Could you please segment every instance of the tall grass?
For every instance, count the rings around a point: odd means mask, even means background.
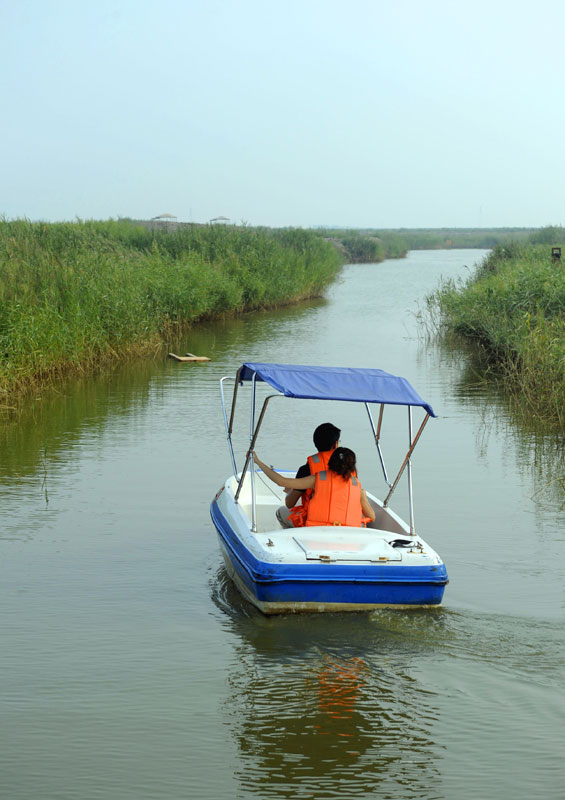
[[[401,258],[407,255],[408,246],[403,237],[393,232],[381,232],[374,230],[346,229],[318,229],[316,233],[335,244],[343,253],[346,260],[350,263],[373,263],[380,262],[388,258]]]
[[[384,247],[381,241],[377,237],[364,235],[357,233],[349,233],[341,238],[340,240],[348,255],[348,261],[351,263],[373,263],[383,261],[386,256]]]
[[[536,231],[529,236],[529,242],[536,244],[544,244],[557,245],[565,242],[565,229],[560,225],[548,225]]]
[[[506,229],[502,228],[486,229],[442,228],[444,229],[402,229],[398,230],[410,249],[463,249],[468,248],[489,249],[499,245],[510,245],[514,243],[524,243],[528,241],[533,229],[529,228],[512,228]]]
[[[474,248],[489,249],[499,244],[508,245],[515,243],[526,243],[537,231],[532,228],[454,228],[420,229],[401,228],[397,229],[319,229],[320,234],[343,244],[351,251],[352,260],[356,260],[356,252],[363,246],[367,249],[362,257],[370,261],[370,251],[373,247],[376,256],[373,260],[377,261],[386,258],[400,258],[405,256],[408,250],[427,249]],[[377,240],[380,244],[380,248],[375,248],[369,242]],[[539,241],[546,241],[545,237]]]
[[[70,371],[86,371],[106,359],[119,357],[129,352],[158,347],[169,331],[203,319],[283,304],[320,295],[342,266],[336,249],[309,231],[201,226],[185,226],[176,232],[150,231],[126,221],[86,222],[51,224],[0,220],[0,403],[9,404],[12,395],[54,375]]]
[[[447,282],[427,300],[432,313],[439,312],[438,328],[476,341],[501,372],[506,385],[518,393],[526,413],[542,421],[549,422],[565,433],[565,266],[552,263],[550,248],[542,245],[515,244],[507,247],[497,246],[465,284]]]

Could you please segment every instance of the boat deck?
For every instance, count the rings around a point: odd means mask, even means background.
[[[256,530],[252,531],[251,486],[247,476],[238,503],[233,502],[237,484],[234,476],[226,481],[224,494],[218,498],[219,507],[226,516],[231,529],[238,532],[240,539],[254,556],[262,561],[272,563],[395,563],[428,564],[430,559],[439,563],[439,557],[420,537],[410,535],[408,528],[390,509],[384,509],[378,499],[368,494],[369,499],[378,517],[366,528],[323,526],[283,529],[277,519],[275,510],[284,504],[284,492],[280,487],[268,485],[264,476],[256,475],[255,480],[256,506],[255,510]]]

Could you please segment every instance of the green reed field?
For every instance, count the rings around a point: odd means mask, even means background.
[[[45,224],[20,221],[0,221],[0,406],[10,406],[14,396],[54,376],[73,371],[87,372],[105,361],[161,346],[171,332],[203,319],[280,305],[320,295],[341,269],[342,261],[337,249],[310,231],[288,229],[278,230],[225,226],[184,226],[175,231],[149,231],[128,221],[86,222]]]
[[[445,228],[441,229],[401,229],[397,232],[405,241],[409,249],[463,249],[470,248],[489,249],[499,245],[509,245],[517,243],[526,243],[530,240],[531,234],[537,229],[527,228]]]
[[[552,264],[551,247],[532,243],[497,246],[464,285],[448,281],[433,295],[426,299],[436,328],[445,333],[452,333],[477,342],[503,383],[513,391],[516,400],[526,416],[565,431],[565,262]]]
[[[540,243],[545,242],[560,229],[554,227],[541,229],[525,228],[488,228],[484,229],[470,228],[412,229],[345,229],[329,228],[317,229],[318,233],[334,242],[342,251],[347,263],[367,263],[378,262],[391,258],[403,258],[409,250],[426,249],[492,248],[499,244],[504,245],[534,241],[533,235],[541,236]]]
[[[408,251],[408,245],[404,238],[393,232],[380,232],[376,230],[350,229],[334,229],[325,228],[316,229],[316,233],[337,246],[343,254],[346,263],[377,263],[389,258],[404,258]]]

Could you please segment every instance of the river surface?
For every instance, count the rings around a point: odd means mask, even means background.
[[[0,583],[1,671],[0,798],[8,800],[128,800],[326,798],[477,800],[495,798],[562,800],[565,796],[565,643],[564,632],[565,532],[559,443],[516,426],[505,403],[474,376],[466,356],[429,341],[414,314],[442,277],[465,277],[481,251],[421,251],[395,262],[348,266],[323,301],[201,326],[172,348],[210,355],[209,364],[179,364],[161,356],[124,365],[101,376],[67,382],[31,400],[20,420],[0,426]],[[218,378],[234,373],[243,360],[378,367],[407,377],[435,410],[413,457],[416,530],[443,556],[451,579],[440,610],[265,618],[242,600],[225,575],[209,510],[210,501],[231,470],[218,395]],[[282,400],[272,404],[256,450],[265,460],[294,469],[312,449],[311,430],[328,419],[342,428],[342,442],[357,451],[361,480],[381,495],[383,485],[363,406]],[[405,442],[405,417],[386,412],[383,448],[390,473]],[[247,418],[235,438],[239,456],[247,448]],[[401,490],[392,508],[407,517]]]

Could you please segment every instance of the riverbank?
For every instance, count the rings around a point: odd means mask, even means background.
[[[526,243],[538,229],[530,228],[441,228],[439,229],[399,229],[396,233],[402,237],[410,250],[451,249],[491,249],[498,245],[511,246],[517,243]]]
[[[411,250],[490,249],[498,245],[511,246],[532,241],[541,236],[539,243],[549,242],[548,235],[555,236],[556,228],[454,228],[420,229],[403,228],[397,229],[317,229],[341,250],[347,263],[363,263],[380,262],[389,258],[403,258]]]
[[[14,397],[61,374],[88,371],[109,360],[162,347],[171,333],[200,320],[262,308],[269,308],[319,296],[341,269],[342,261],[337,249],[312,232],[292,229],[274,230],[227,226],[186,226],[174,232],[147,230],[126,221],[59,223],[37,223],[0,221],[0,407],[10,407]]]
[[[379,263],[389,258],[404,258],[408,251],[408,245],[405,239],[393,232],[383,233],[376,231],[346,230],[335,229],[318,231],[324,238],[338,249],[347,263]]]
[[[449,281],[428,298],[428,305],[437,330],[477,342],[487,360],[495,369],[497,377],[515,394],[517,402],[532,419],[565,432],[565,270],[560,262],[552,263],[551,248],[546,245],[516,244],[508,247],[497,246],[464,285]]]

